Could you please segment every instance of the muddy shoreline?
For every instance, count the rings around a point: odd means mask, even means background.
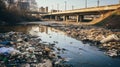
[[[91,26],[76,25],[68,24],[70,25],[63,24],[59,25],[61,24],[52,24],[50,26],[55,28],[56,29],[66,32],[67,35],[78,40],[82,41],[84,44],[87,43],[91,45],[96,46],[101,50],[104,51],[105,54],[111,57],[120,57],[120,30],[118,29],[108,29],[99,27]],[[107,41],[104,39],[107,39],[111,36],[114,36],[118,38],[116,39],[112,39]],[[56,26],[58,25],[58,27]],[[104,43],[103,41],[104,40]]]

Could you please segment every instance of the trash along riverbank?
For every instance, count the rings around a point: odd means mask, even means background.
[[[118,62],[120,61],[119,56],[119,43],[120,45],[119,38],[119,30],[113,30],[95,27],[93,26],[86,26],[68,25],[60,24],[52,23],[54,24],[46,25],[37,24],[35,25],[31,24],[25,25],[5,27],[5,26],[1,28],[1,32],[6,32],[4,33],[0,33],[0,67],[118,67],[120,63]],[[9,31],[17,31],[15,32],[7,32]],[[111,44],[109,45],[106,44]],[[114,58],[111,57],[116,57]]]
[[[64,24],[60,26],[59,24],[55,24],[51,25],[51,26],[62,31],[66,32],[67,35],[72,37],[83,42],[84,43],[89,43],[91,45],[97,46],[99,48],[103,51],[104,51],[105,54],[111,57],[119,57],[120,55],[120,30],[116,29],[112,30],[98,27],[93,26],[89,26],[75,25],[69,24],[71,25],[66,25]],[[56,26],[59,25],[59,27]]]
[[[65,62],[65,59],[60,56],[57,53],[56,55],[55,49],[59,49],[55,47],[55,43],[48,43],[50,44],[41,43],[42,40],[36,36],[32,36],[32,35],[21,32],[8,32],[6,33],[0,33],[0,67],[73,67],[71,66],[66,64],[62,64]],[[64,49],[60,49],[64,52],[66,50]]]

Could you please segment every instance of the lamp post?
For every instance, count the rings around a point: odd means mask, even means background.
[[[67,9],[66,4],[67,6],[67,1],[63,2],[65,3],[65,11]]]
[[[87,8],[87,0],[85,0],[85,8]]]
[[[54,9],[52,4],[52,7],[51,12],[53,12],[53,8]]]
[[[97,5],[99,8],[100,1],[99,0],[97,1]]]
[[[74,7],[72,4],[72,9],[73,11]]]
[[[120,4],[120,0],[119,0],[119,4]]]
[[[57,12],[59,12],[59,4],[57,4]]]

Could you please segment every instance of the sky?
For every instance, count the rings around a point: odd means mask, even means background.
[[[65,1],[66,3],[66,10],[76,9],[85,8],[85,2],[86,0],[36,0],[38,7],[39,8],[43,6],[43,7],[47,7],[48,5],[49,12],[52,8],[53,9],[65,10]],[[106,5],[117,4],[118,4],[120,0],[100,0],[98,1],[100,1],[100,6]],[[87,8],[88,7],[93,7],[97,6],[97,2],[98,0],[91,0],[87,0]],[[73,6],[73,7],[72,8],[72,6]]]

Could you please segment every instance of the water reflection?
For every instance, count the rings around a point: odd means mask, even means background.
[[[40,33],[38,32],[43,33],[49,34],[47,33],[51,31],[50,30],[54,32],[58,32],[64,34],[65,34],[65,33],[61,31],[50,27],[45,26],[38,24],[40,25],[36,24],[27,24],[29,25],[24,25],[10,26],[0,26],[0,32],[8,32],[12,31],[21,32],[33,34],[36,35],[34,34],[38,35],[40,35],[35,33]],[[49,30],[48,31],[48,29],[49,29]]]
[[[43,33],[44,31],[47,35],[48,33],[48,27],[44,26],[40,26],[39,31],[39,32]]]
[[[31,31],[42,32],[46,32],[47,34],[48,30],[48,27],[40,25],[19,25],[17,26],[0,26],[0,32],[5,32],[14,31],[27,33]]]

